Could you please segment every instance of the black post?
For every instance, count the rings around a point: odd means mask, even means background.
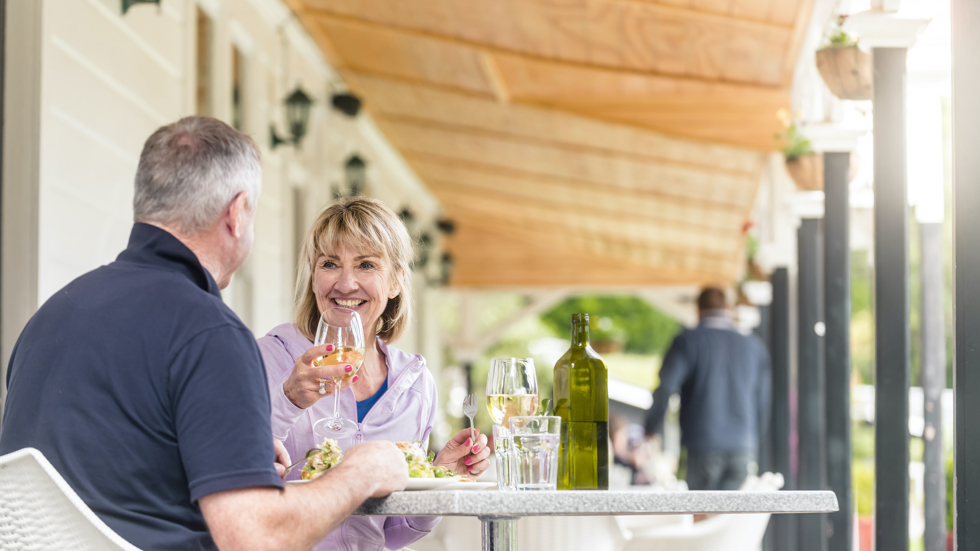
[[[758,474],[773,471],[771,440],[769,435],[771,416],[769,422],[759,427],[759,444],[757,452],[757,460]],[[765,345],[768,351],[772,349],[771,334],[771,305],[759,305],[760,322],[753,332]],[[771,522],[762,540],[762,551],[775,551],[772,540]]]
[[[980,157],[975,151],[980,135],[980,99],[976,96],[980,85],[980,58],[976,55],[980,48],[980,14],[976,0],[952,0],[951,5],[953,183],[954,303],[955,344],[954,348],[955,430],[955,534],[957,548],[961,550],[980,549],[980,439],[976,438],[976,424],[980,416],[980,277],[980,179]]]
[[[873,52],[874,74],[874,171],[875,202],[874,213],[875,247],[875,388],[875,548],[882,550],[909,549],[909,461],[908,400],[910,381],[909,273],[908,250],[908,209],[906,183],[906,48],[875,48]]]
[[[828,515],[830,534],[828,545],[829,551],[850,551],[852,546],[851,489],[850,348],[849,336],[851,311],[849,229],[849,188],[848,175],[849,153],[826,152],[824,174],[825,212],[824,223],[824,276],[826,332],[825,337],[827,452],[827,479],[829,486],[837,495],[839,511]]]
[[[790,381],[791,354],[790,341],[790,286],[788,269],[784,267],[775,269],[771,277],[773,295],[770,307],[770,348],[772,372],[772,410],[770,416],[769,445],[772,461],[771,470],[782,474],[784,478],[784,489],[791,490],[797,488],[790,464],[790,396],[791,392]],[[797,541],[796,525],[799,515],[771,515],[765,539],[771,550],[778,551],[794,549]]]
[[[920,319],[921,345],[921,383],[923,391],[924,443],[924,508],[925,516],[924,551],[946,551],[946,484],[942,416],[942,395],[946,385],[946,334],[944,318],[944,276],[942,223],[930,223],[920,222],[920,252],[921,296]]]
[[[827,485],[826,456],[826,401],[823,339],[821,327],[823,304],[822,233],[820,219],[802,219],[798,234],[799,275],[798,280],[798,329],[799,471],[798,488],[802,490],[825,490]],[[801,515],[799,522],[799,551],[827,551],[826,514]]]
[[[769,435],[770,429],[770,422],[764,425],[759,427],[759,448],[757,452],[757,457],[758,473],[761,474],[768,471],[772,471],[772,453]],[[760,317],[760,322],[753,332],[765,345],[767,350],[771,350],[772,346],[771,339],[771,304],[758,306]]]
[[[6,0],[0,0],[0,212],[2,212],[3,166],[3,128],[5,128],[5,118],[4,114],[5,97],[4,93],[5,87],[5,51],[6,35],[5,31],[6,17]],[[5,368],[0,368],[0,403],[0,420],[2,420],[2,414],[6,393],[6,372]],[[2,272],[2,260],[0,260],[0,272]],[[2,243],[2,232],[0,232],[0,243]],[[0,327],[0,334],[2,334],[2,327]],[[2,304],[0,304],[0,310],[2,310]]]

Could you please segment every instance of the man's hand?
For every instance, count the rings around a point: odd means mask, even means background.
[[[273,439],[273,442],[276,456],[274,465],[278,474],[279,474],[280,478],[285,478],[287,467],[292,464],[289,454],[283,444],[278,439]]]
[[[392,443],[388,441],[371,441],[348,448],[344,453],[344,460],[334,469],[348,468],[355,469],[363,479],[365,484],[375,484],[371,497],[384,497],[393,492],[404,490],[408,482],[408,466],[403,453]]]
[[[309,348],[303,355],[296,359],[293,370],[283,385],[284,393],[293,404],[302,409],[307,409],[321,398],[334,394],[335,388],[335,383],[328,379],[341,377],[345,374],[353,371],[353,366],[344,364],[322,367],[315,366],[314,361],[334,350],[334,345],[326,344]],[[343,381],[340,388],[341,392],[348,387],[359,378],[355,375],[353,378]],[[321,379],[326,380],[323,386],[325,393],[320,395]]]
[[[491,452],[487,446],[487,437],[475,429],[476,441],[470,441],[470,429],[465,429],[456,434],[438,454],[433,461],[433,466],[441,466],[449,469],[460,475],[465,476],[469,473],[473,477],[486,470],[489,466],[488,458]]]

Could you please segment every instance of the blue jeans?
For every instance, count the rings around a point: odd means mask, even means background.
[[[690,490],[738,490],[748,476],[748,464],[755,460],[753,452],[740,450],[726,451],[694,451],[688,450],[686,466],[686,482]]]

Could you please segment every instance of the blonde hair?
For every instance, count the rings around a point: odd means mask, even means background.
[[[377,335],[386,342],[395,342],[406,330],[412,314],[411,261],[413,256],[412,241],[404,225],[395,213],[379,200],[363,197],[341,198],[328,205],[320,214],[307,235],[300,255],[297,279],[297,302],[294,322],[302,334],[313,341],[320,315],[313,287],[313,279],[317,257],[343,247],[361,251],[368,250],[383,257],[390,265],[389,283],[397,283],[398,295],[389,300],[379,320]]]

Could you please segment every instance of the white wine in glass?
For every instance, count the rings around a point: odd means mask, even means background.
[[[331,379],[335,384],[333,416],[320,419],[313,426],[314,433],[320,437],[335,439],[347,437],[357,431],[357,425],[351,420],[341,417],[339,409],[340,389],[342,381],[352,378],[357,372],[363,362],[365,345],[360,317],[355,311],[343,308],[328,308],[322,312],[314,342],[315,345],[333,344],[334,348],[332,352],[315,360],[316,366],[352,365],[352,371]]]
[[[527,358],[493,358],[491,362],[486,389],[488,410],[494,423],[508,427],[509,417],[534,415],[538,405],[538,388],[533,359]]]
[[[488,395],[487,400],[490,415],[494,423],[507,426],[510,418],[516,416],[533,416],[537,410],[538,404],[538,395]]]

